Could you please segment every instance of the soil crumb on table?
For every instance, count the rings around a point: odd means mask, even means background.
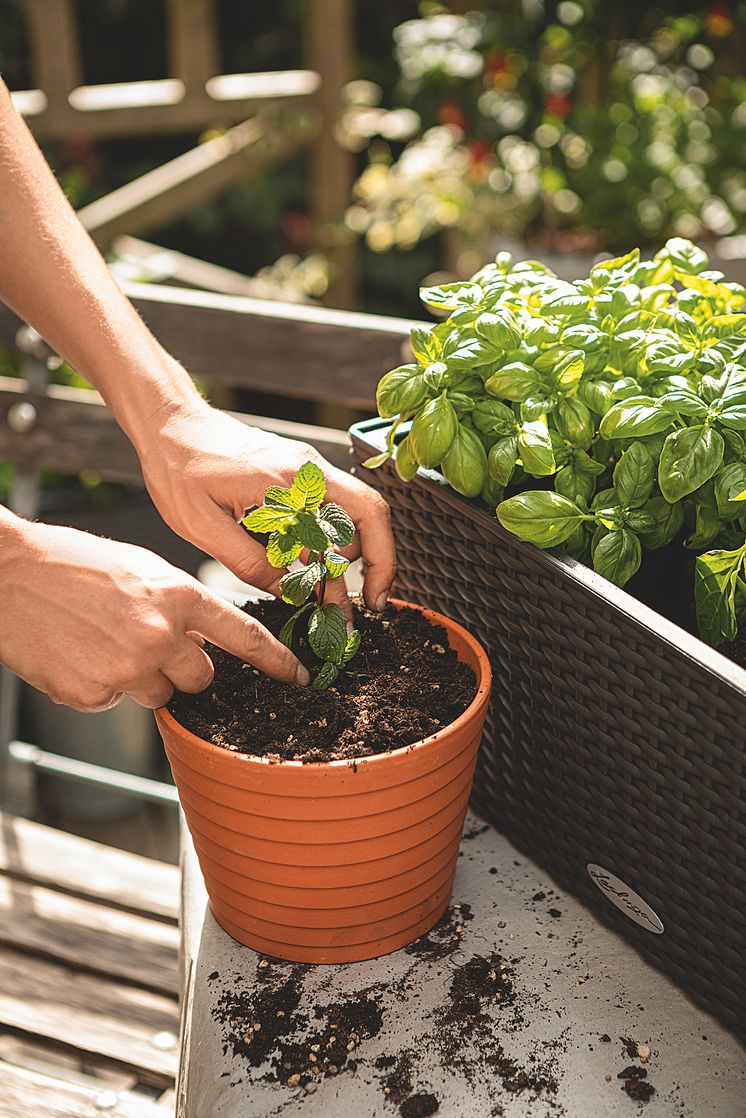
[[[197,736],[229,750],[277,760],[316,762],[362,758],[408,746],[445,728],[466,710],[476,694],[476,679],[470,667],[457,659],[443,628],[431,625],[418,610],[388,607],[379,615],[355,604],[353,618],[362,638],[360,650],[332,687],[324,691],[276,682],[246,663],[211,645],[206,648],[216,668],[213,683],[197,696],[176,692],[167,707],[178,721]],[[276,636],[295,608],[274,599],[245,604],[244,611],[255,617]],[[303,624],[298,625],[293,650],[314,675],[320,664],[302,637]]]

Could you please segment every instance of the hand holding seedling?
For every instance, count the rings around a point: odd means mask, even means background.
[[[263,505],[249,513],[241,522],[250,531],[268,534],[266,550],[269,563],[275,568],[285,568],[296,562],[303,553],[308,556],[304,565],[285,574],[278,581],[283,601],[299,607],[282,628],[279,640],[291,647],[296,624],[302,616],[308,615],[308,642],[322,664],[313,681],[313,687],[324,689],[333,683],[344,666],[358,651],[361,636],[356,629],[348,635],[346,614],[339,605],[324,602],[328,588],[343,575],[350,561],[335,549],[353,544],[355,528],[347,513],[335,503],[322,504],[326,490],[324,475],[317,465],[309,462],[302,466],[289,488],[272,486],[265,492]],[[310,601],[318,585],[318,602]]]

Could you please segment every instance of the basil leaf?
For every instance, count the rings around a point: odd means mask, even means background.
[[[746,403],[726,406],[720,413],[718,417],[719,422],[728,427],[737,430],[746,430]]]
[[[577,468],[572,463],[561,468],[555,476],[554,483],[556,492],[574,502],[580,497],[590,504],[595,488],[595,479],[592,473]]]
[[[701,425],[673,431],[667,438],[660,456],[658,472],[658,484],[665,499],[672,503],[695,491],[716,473],[722,461],[724,450],[724,442],[722,436],[712,428]]]
[[[681,388],[667,392],[661,399],[661,403],[676,414],[703,419],[707,416],[708,406],[692,391]]]
[[[515,402],[521,402],[533,393],[537,393],[542,388],[542,382],[537,372],[530,366],[518,361],[514,361],[505,365],[490,376],[485,382],[485,388],[491,395]]]
[[[487,312],[478,316],[474,324],[477,333],[498,351],[503,352],[511,351],[517,347],[520,341],[520,335],[507,317],[496,313]]]
[[[597,415],[604,416],[614,403],[612,391],[608,385],[602,382],[582,381],[578,386],[577,397]]]
[[[638,397],[631,400],[623,400],[613,405],[601,420],[600,431],[603,438],[608,439],[635,437],[658,433],[671,427],[674,421],[673,416],[665,410],[659,401],[649,397]]]
[[[744,550],[734,551],[713,550],[697,557],[695,563],[695,604],[699,631],[703,640],[715,647],[734,639],[738,630],[735,599],[738,573],[743,564]]]
[[[416,476],[418,469],[418,464],[412,453],[411,442],[408,435],[397,447],[395,461],[394,465],[398,476],[405,482],[409,482]]]
[[[675,237],[668,240],[662,250],[656,256],[656,261],[660,258],[669,260],[675,269],[686,276],[694,275],[706,269],[708,264],[708,258],[705,252],[688,240],[680,237]]]
[[[470,370],[497,361],[500,356],[500,352],[483,338],[475,334],[471,336],[462,332],[455,332],[446,341],[443,349],[442,358],[449,370]]]
[[[442,341],[431,327],[416,326],[411,329],[410,342],[414,356],[420,365],[426,366],[437,360],[442,350]]]
[[[553,474],[556,470],[556,466],[552,444],[549,432],[545,423],[539,420],[525,422],[521,425],[518,436],[518,450],[522,466],[526,472],[535,477],[547,476]]]
[[[420,288],[420,298],[426,305],[442,310],[452,311],[464,307],[476,307],[481,303],[483,296],[482,288],[478,285],[466,282],[455,282],[432,287]]]
[[[343,655],[347,640],[347,628],[345,616],[340,607],[334,603],[314,608],[309,619],[308,632],[309,643],[313,651],[320,659],[338,662]]]
[[[660,548],[671,542],[680,532],[684,523],[684,508],[681,502],[670,504],[661,496],[655,496],[648,501],[643,509],[652,517],[653,525],[650,529],[641,532],[641,539],[644,547],[651,550]]]
[[[626,528],[616,531],[611,531],[598,542],[593,555],[593,566],[597,572],[618,586],[623,587],[640,567],[642,553],[639,538],[634,532]]]
[[[403,365],[385,374],[379,382],[376,394],[376,401],[379,414],[382,418],[392,418],[400,414],[411,415],[423,402],[427,395],[427,388],[422,370],[416,365]]]
[[[595,426],[590,409],[578,399],[573,397],[567,397],[559,401],[554,418],[558,431],[565,439],[576,447],[586,450],[590,447],[595,430]]]
[[[737,462],[725,466],[714,476],[714,492],[720,517],[725,520],[734,520],[746,511],[746,506],[742,495],[746,489],[746,462]]]
[[[485,450],[476,433],[460,423],[450,447],[443,459],[441,465],[442,472],[453,489],[467,497],[477,497],[481,491],[487,475],[487,459]]]
[[[655,459],[642,443],[637,442],[632,444],[622,455],[614,470],[613,477],[613,485],[620,503],[625,508],[635,508],[644,505],[652,492],[655,476]]]
[[[485,434],[506,435],[510,434],[516,430],[518,425],[515,415],[511,408],[496,399],[483,399],[476,402],[471,414],[471,419],[476,429]]]
[[[518,457],[518,441],[516,436],[510,436],[501,439],[491,447],[488,456],[488,471],[490,479],[499,486],[504,487],[508,485],[513,475]]]
[[[435,468],[442,462],[455,437],[458,425],[457,414],[444,394],[428,402],[416,415],[409,434],[413,456],[424,468]]]
[[[545,491],[535,491],[520,494],[502,502],[496,510],[498,519],[504,528],[517,536],[542,548],[556,547],[568,540],[578,525],[590,518],[581,511],[576,504],[556,493]]]

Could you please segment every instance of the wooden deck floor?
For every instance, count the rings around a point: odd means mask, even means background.
[[[48,1118],[93,1118],[104,1113],[120,1118],[173,1118],[173,1090],[178,1058],[178,934],[179,872],[176,867],[120,851],[13,816],[0,814],[0,1118],[26,1118],[40,1114]]]

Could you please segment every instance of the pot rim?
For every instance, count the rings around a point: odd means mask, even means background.
[[[308,762],[282,759],[275,760],[251,754],[235,752],[209,742],[190,731],[177,720],[165,706],[154,711],[156,720],[167,732],[176,733],[191,747],[203,750],[209,755],[231,759],[235,762],[270,767],[274,770],[337,769],[348,769],[353,761],[360,766],[390,763],[403,756],[433,745],[471,721],[488,701],[492,683],[492,672],[489,659],[480,642],[460,624],[440,613],[420,605],[391,597],[388,603],[398,609],[409,608],[419,610],[431,622],[446,629],[449,635],[455,632],[471,648],[478,666],[476,694],[466,709],[453,721],[435,733],[408,745],[386,752],[358,758]]]

